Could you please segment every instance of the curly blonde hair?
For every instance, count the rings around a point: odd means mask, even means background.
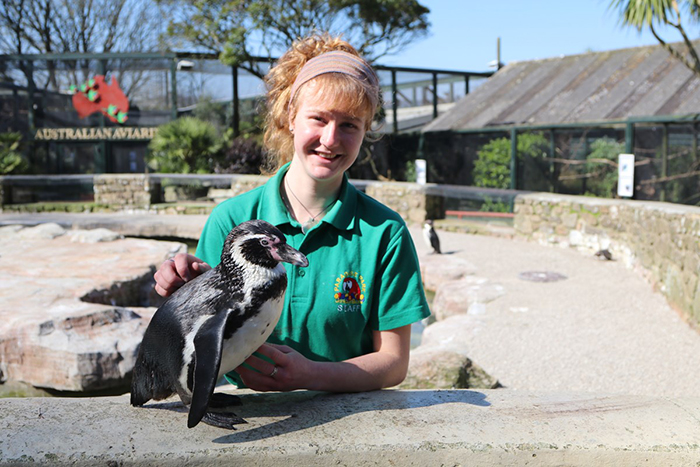
[[[290,48],[269,71],[264,80],[267,90],[264,144],[267,150],[267,173],[274,173],[283,165],[291,160],[294,154],[293,135],[288,128],[295,117],[298,106],[298,96],[303,93],[297,92],[290,103],[291,88],[301,70],[309,60],[323,53],[333,51],[343,51],[361,57],[357,50],[343,39],[324,33],[312,35],[294,42]],[[314,82],[324,90],[323,95],[327,102],[332,102],[336,108],[342,109],[352,115],[364,118],[366,123],[366,132],[370,128],[373,118],[381,103],[380,88],[341,73],[326,73],[313,78]]]

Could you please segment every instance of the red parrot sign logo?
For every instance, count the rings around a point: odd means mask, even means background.
[[[122,124],[126,122],[129,105],[128,99],[120,88],[116,78],[113,77],[110,84],[107,83],[103,75],[97,75],[81,85],[80,87],[70,86],[73,93],[72,102],[80,118],[85,118],[93,113],[100,112],[112,121],[112,122]]]
[[[338,311],[349,312],[355,312],[360,311],[360,306],[365,300],[366,285],[362,276],[358,272],[350,271],[342,274],[336,279],[334,290],[334,295],[335,301],[338,305]]]

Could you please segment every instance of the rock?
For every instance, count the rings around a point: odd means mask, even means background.
[[[30,227],[22,229],[18,232],[19,237],[26,239],[52,239],[65,234],[65,229],[58,224],[54,223],[44,223],[46,224],[41,224],[34,227]]]
[[[429,347],[440,348],[464,354],[469,356],[469,343],[473,334],[478,332],[480,324],[478,316],[465,314],[449,317],[442,321],[438,321],[426,327],[422,336],[421,347]]]
[[[103,228],[97,228],[99,229],[87,230],[77,230],[69,231],[68,234],[72,242],[81,243],[89,243],[108,242],[123,238],[122,234]]]
[[[15,235],[18,231],[25,227],[21,226],[23,225],[7,225],[9,226],[4,226],[0,227],[0,238],[4,238],[6,237]]]
[[[461,258],[448,255],[429,254],[423,255],[419,258],[424,287],[428,290],[435,292],[439,285],[445,282],[458,280],[475,273],[477,268],[467,260]]]
[[[0,245],[0,304],[0,381],[22,381],[38,387],[72,391],[89,391],[123,386],[131,370],[142,335],[157,304],[152,298],[153,274],[161,263],[178,252],[186,251],[185,244],[131,238],[80,244],[72,242],[69,234],[50,239],[43,234],[22,235],[27,229],[22,229],[17,234],[4,237]],[[41,227],[34,232],[57,232],[53,227]],[[86,238],[109,238],[110,234],[103,232]]]
[[[431,309],[436,320],[440,321],[452,316],[459,314],[464,314],[469,312],[477,314],[485,312],[484,305],[502,296],[505,292],[503,286],[499,284],[490,282],[488,279],[472,276],[468,276],[456,281],[445,282],[438,285],[435,297],[433,301]]]
[[[499,382],[465,356],[459,353],[436,348],[421,346],[411,352],[411,357],[407,377],[399,387],[403,389],[464,389],[468,388],[479,389],[492,389],[500,387]]]

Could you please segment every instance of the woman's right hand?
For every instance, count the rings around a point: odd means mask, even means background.
[[[158,294],[166,298],[173,293],[185,283],[211,269],[209,265],[193,255],[183,253],[179,253],[162,264],[154,276],[156,282],[155,289]]]

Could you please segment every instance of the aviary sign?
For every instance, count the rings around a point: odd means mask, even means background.
[[[113,128],[42,128],[37,130],[33,138],[38,141],[58,141],[62,140],[73,141],[135,141],[142,141],[151,140],[155,135],[157,131],[157,127],[127,127]]]
[[[71,89],[73,93],[72,102],[80,118],[85,118],[94,113],[100,112],[115,123],[122,124],[126,122],[129,105],[128,99],[120,88],[117,79],[113,77],[110,84],[107,84],[104,75],[97,75],[78,87],[72,86]]]

